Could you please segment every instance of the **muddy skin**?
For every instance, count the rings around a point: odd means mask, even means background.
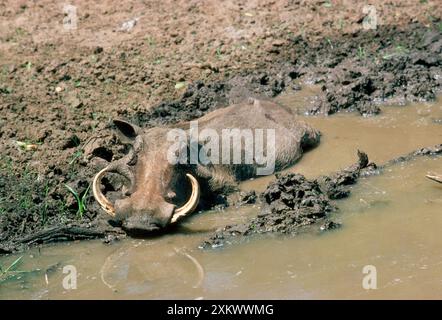
[[[113,104],[116,98],[110,95],[110,101],[103,100],[95,86],[114,81],[121,85],[152,85],[156,83],[145,68],[138,68],[135,62],[140,50],[121,48],[117,53],[104,50],[83,51],[77,56],[70,56],[35,65],[5,65],[0,92],[2,114],[0,120],[0,168],[0,251],[22,250],[28,246],[20,240],[44,230],[62,228],[68,225],[102,231],[96,233],[97,238],[112,233],[120,234],[121,229],[109,227],[96,203],[88,196],[83,220],[77,217],[77,204],[63,184],[67,184],[81,194],[85,192],[97,168],[125,155],[128,150],[113,132],[109,114],[97,110],[97,102]],[[111,113],[125,118],[145,127],[194,119],[216,109],[249,97],[273,97],[284,91],[295,90],[305,81],[321,84],[323,90],[316,104],[310,108],[310,113],[322,113],[329,114],[343,110],[348,111],[354,110],[365,115],[379,112],[379,103],[432,100],[441,88],[441,31],[438,18],[427,26],[413,22],[404,27],[382,25],[375,31],[358,31],[325,38],[316,37],[314,42],[301,35],[290,35],[283,41],[272,44],[258,64],[223,73],[212,70],[212,75],[190,84],[181,97],[158,103],[152,108],[133,100],[129,106],[116,105]],[[56,93],[54,88],[60,84],[63,89],[76,79],[80,79],[81,96],[63,91]],[[119,183],[115,178],[110,177],[104,181],[106,191],[113,191]],[[29,141],[30,151],[18,146],[14,141]],[[70,236],[54,238],[71,240],[76,237]],[[52,240],[44,235],[42,242]],[[92,54],[97,61],[90,62]],[[161,98],[174,96],[165,94]],[[88,91],[82,87],[93,88]]]

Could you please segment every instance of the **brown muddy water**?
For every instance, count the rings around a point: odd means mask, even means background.
[[[196,247],[217,227],[244,221],[259,212],[257,206],[196,214],[182,224],[181,232],[152,239],[128,239],[107,246],[100,241],[91,241],[52,245],[34,249],[20,255],[0,257],[0,265],[7,266],[20,256],[24,256],[18,269],[35,272],[21,274],[19,278],[0,283],[0,299],[153,299],[161,298],[208,299],[241,298],[252,299],[306,299],[423,298],[442,299],[442,186],[423,178],[427,172],[442,172],[442,157],[434,158],[422,158],[392,167],[383,175],[361,179],[353,188],[351,198],[337,202],[341,210],[334,214],[334,219],[344,224],[341,229],[319,235],[304,235],[295,237],[259,236],[221,249],[201,250]],[[442,119],[442,102],[410,105],[404,107],[384,107],[381,115],[369,119],[350,114],[341,114],[328,117],[310,117],[304,119],[323,132],[321,146],[305,154],[299,163],[289,170],[301,173],[311,178],[341,169],[355,162],[357,148],[365,151],[373,162],[381,163],[421,147],[434,145],[442,142],[442,125],[435,123],[433,119]],[[363,268],[368,265],[376,267],[377,289],[367,290],[363,288]],[[77,272],[77,289],[68,290],[63,287],[64,266],[74,266]],[[278,101],[293,107],[305,105],[305,94],[283,96]],[[243,189],[263,190],[272,177],[266,177],[242,183]]]

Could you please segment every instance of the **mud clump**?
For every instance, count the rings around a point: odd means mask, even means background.
[[[305,55],[300,57],[295,64],[299,74],[304,74],[314,82],[321,85],[322,93],[318,102],[308,112],[312,114],[322,113],[332,114],[342,110],[357,111],[363,115],[379,114],[381,104],[389,102],[403,104],[410,101],[433,101],[442,87],[442,31],[429,29],[412,23],[406,31],[400,30],[394,26],[366,32],[361,31],[335,40],[323,41],[318,44],[307,43],[301,38],[295,39],[293,43],[293,50],[298,51],[304,46]]]
[[[260,196],[263,202],[263,207],[257,217],[244,224],[233,225],[227,226],[215,232],[215,234],[201,244],[200,248],[219,247],[242,237],[257,234],[272,233],[294,235],[315,227],[318,232],[338,228],[340,224],[329,219],[330,213],[338,209],[331,200],[347,197],[350,193],[349,186],[355,183],[362,172],[376,168],[375,164],[369,163],[367,155],[358,151],[359,161],[355,164],[330,176],[326,176],[313,180],[306,179],[303,175],[294,173],[278,175],[276,180],[270,183],[266,189]]]
[[[408,154],[392,159],[383,165],[381,168],[384,169],[387,167],[394,165],[398,163],[401,163],[413,160],[414,159],[421,156],[434,156],[441,155],[442,153],[442,144],[440,144],[433,146],[429,147],[425,147],[414,151]]]
[[[253,190],[246,192],[241,192],[240,194],[240,198],[238,202],[238,205],[251,204],[252,204],[256,203],[257,199],[257,196],[255,191]]]

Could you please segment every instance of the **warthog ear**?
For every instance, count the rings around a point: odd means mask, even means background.
[[[116,126],[121,135],[131,141],[133,141],[136,137],[141,131],[141,128],[126,121],[118,119],[114,119],[113,122]]]

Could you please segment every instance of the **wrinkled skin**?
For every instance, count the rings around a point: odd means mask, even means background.
[[[209,205],[214,194],[224,193],[234,190],[238,181],[247,179],[256,176],[259,165],[255,163],[249,164],[182,164],[171,164],[167,159],[167,151],[174,141],[168,141],[167,136],[172,127],[157,127],[144,130],[123,121],[114,121],[117,127],[124,137],[132,143],[133,148],[129,155],[120,161],[117,165],[119,172],[131,182],[124,191],[125,197],[115,201],[115,220],[120,221],[124,229],[129,233],[143,233],[163,228],[170,224],[175,210],[189,199],[191,188],[185,173],[191,173],[198,181],[201,187],[201,200],[199,204],[199,208]],[[272,102],[259,100],[251,100],[244,103],[234,105],[211,112],[198,120],[199,131],[208,128],[215,130],[221,137],[221,130],[228,128],[251,129],[274,129],[276,146],[275,159],[275,171],[281,170],[295,163],[302,155],[303,150],[310,148],[318,144],[320,137],[320,133],[305,123],[296,120],[294,115],[287,109]],[[181,123],[173,128],[180,128],[189,132],[189,123]],[[198,141],[199,149],[208,141]]]

